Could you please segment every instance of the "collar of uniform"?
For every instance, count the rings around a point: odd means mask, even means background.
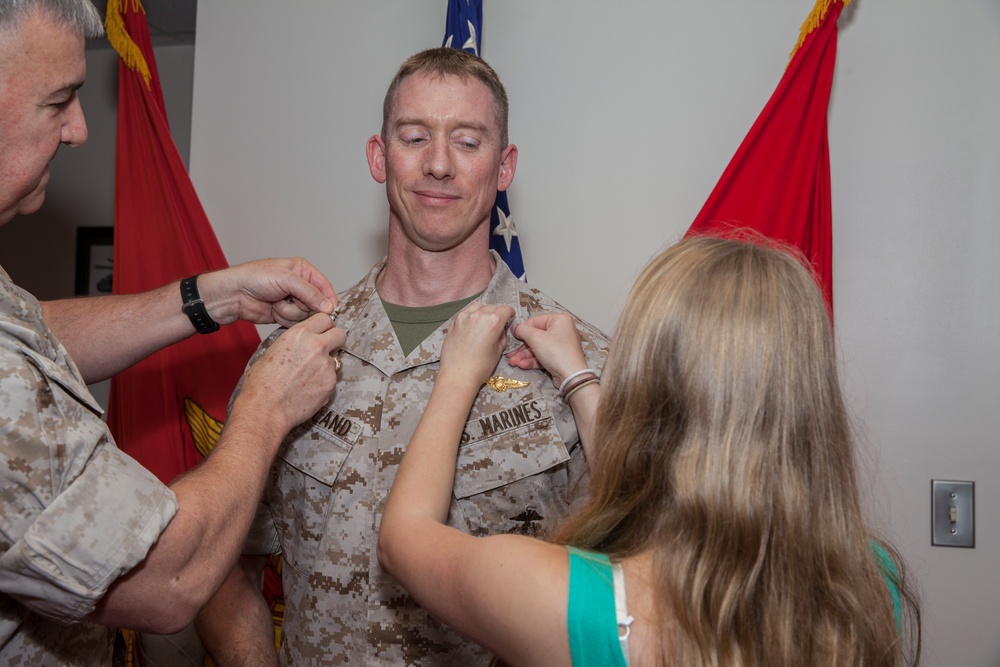
[[[401,370],[439,361],[442,345],[450,324],[444,325],[425,339],[408,357],[404,357],[390,325],[375,286],[376,278],[385,265],[386,257],[375,265],[364,279],[338,297],[343,308],[337,318],[337,325],[348,333],[345,351],[375,366],[386,375],[391,375]],[[520,299],[520,283],[495,251],[490,252],[496,268],[489,284],[479,299],[485,304],[508,304],[515,308],[514,322],[524,321]],[[508,329],[506,351],[515,349],[522,344],[510,334]]]
[[[373,365],[387,375],[391,375],[403,367],[404,356],[393,332],[375,286],[377,276],[385,266],[386,258],[382,258],[359,283],[338,296],[340,313],[336,317],[336,325],[344,330],[347,334],[344,351]]]
[[[377,296],[375,284],[377,277],[385,265],[388,258],[384,257],[376,263],[365,277],[351,288],[338,295],[339,313],[336,318],[336,325],[348,333],[347,346],[351,346],[352,332],[359,319],[363,318],[370,302],[374,297],[377,302]]]
[[[525,284],[514,275],[495,250],[489,250],[496,268],[490,283],[480,298],[481,303],[493,305],[505,304],[514,307],[515,313],[511,325],[522,322],[526,319],[520,296]],[[522,342],[514,337],[509,326],[506,333],[506,340],[505,355],[521,346]]]

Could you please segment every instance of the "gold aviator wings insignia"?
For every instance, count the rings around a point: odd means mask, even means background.
[[[503,392],[510,389],[527,387],[530,383],[506,378],[502,376],[492,376],[487,379],[486,383],[489,388],[496,392]]]

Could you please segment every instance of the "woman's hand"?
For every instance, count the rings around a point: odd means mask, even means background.
[[[535,316],[512,328],[512,335],[526,344],[506,356],[509,364],[524,369],[544,369],[551,375],[554,383],[557,387],[562,383],[563,379],[573,373],[587,368],[587,362],[573,317],[564,313],[558,313]]]
[[[449,382],[454,382],[478,389],[493,372],[505,347],[506,339],[505,333],[507,325],[514,316],[514,309],[506,305],[495,306],[473,301],[454,317],[442,349],[441,364],[438,383],[444,378]]]

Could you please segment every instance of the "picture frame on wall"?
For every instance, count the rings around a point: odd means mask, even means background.
[[[75,295],[79,296],[108,295],[112,292],[113,250],[113,227],[77,227]]]

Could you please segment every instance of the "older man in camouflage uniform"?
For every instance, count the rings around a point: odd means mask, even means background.
[[[86,385],[105,378],[169,344],[194,335],[197,325],[183,311],[178,283],[144,294],[40,303],[0,270],[0,665],[111,665],[113,627],[120,625],[156,632],[172,632],[186,625],[228,573],[245,538],[275,450],[289,430],[327,401],[336,382],[335,361],[330,355],[345,338],[326,315],[316,315],[289,329],[244,379],[244,392],[235,404],[212,458],[168,487],[117,448]],[[86,142],[87,132],[77,93],[85,78],[84,39],[102,33],[101,18],[88,0],[0,0],[0,225],[42,206],[49,173],[48,164],[61,144],[77,146]],[[314,310],[333,311],[335,296],[329,283],[304,260],[266,260],[204,275],[191,282],[201,287],[200,324],[230,323],[237,318],[292,324]]]
[[[280,662],[287,665],[473,665],[489,663],[487,652],[434,621],[378,565],[375,548],[382,509],[401,457],[433,387],[449,319],[471,300],[514,306],[516,323],[542,313],[567,312],[554,301],[517,279],[488,247],[489,219],[496,191],[507,189],[513,178],[518,149],[507,141],[507,98],[496,73],[481,59],[455,49],[432,49],[410,58],[400,69],[386,94],[382,132],[368,141],[368,159],[373,178],[386,185],[390,216],[388,254],[365,279],[341,295],[337,323],[347,331],[343,374],[333,399],[284,442],[246,550],[248,554],[284,554],[285,605]],[[475,535],[513,532],[540,535],[567,513],[575,487],[586,466],[570,409],[544,372],[515,368],[502,358],[490,382],[479,394],[463,434],[449,524]],[[258,577],[247,561],[245,571],[235,571],[198,620],[198,628],[219,665],[273,663],[269,615],[254,587]],[[607,338],[593,327],[576,320],[590,366],[600,370],[606,353]],[[521,344],[508,334],[508,351]]]

